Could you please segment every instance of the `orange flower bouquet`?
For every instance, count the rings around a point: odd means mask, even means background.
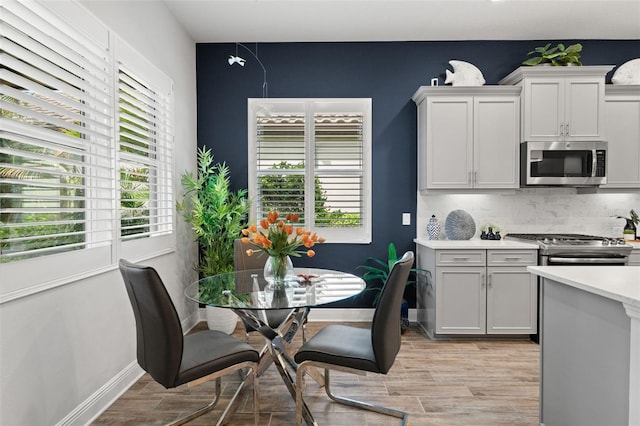
[[[294,225],[299,221],[299,214],[287,214],[284,218],[280,218],[278,212],[270,211],[266,218],[260,221],[260,230],[255,223],[242,230],[243,237],[242,242],[255,247],[246,251],[247,256],[251,256],[258,252],[266,253],[270,258],[272,274],[275,280],[284,281],[289,261],[288,256],[301,257],[303,254],[311,258],[316,254],[312,248],[317,244],[322,243],[326,240],[316,234]],[[302,247],[307,250],[297,250]]]

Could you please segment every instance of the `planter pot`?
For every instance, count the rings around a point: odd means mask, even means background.
[[[217,330],[229,334],[233,333],[235,329],[238,320],[238,316],[230,309],[214,307],[215,306],[206,306],[206,315],[208,327],[211,330]]]

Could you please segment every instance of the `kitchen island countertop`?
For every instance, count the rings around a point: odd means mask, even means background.
[[[540,424],[566,424],[592,426],[607,424],[635,426],[640,424],[640,315],[640,266],[527,266],[528,271],[542,277],[540,328],[541,379],[540,384]]]
[[[527,270],[535,274],[603,297],[633,306],[640,309],[640,266],[528,266]]]
[[[417,238],[413,241],[417,244],[433,249],[518,249],[523,249],[536,250],[540,247],[535,243],[523,242],[511,240],[483,240],[479,238],[476,238],[468,240],[430,240],[422,238]]]

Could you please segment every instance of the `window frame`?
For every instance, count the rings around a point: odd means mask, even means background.
[[[348,111],[355,113],[361,113],[363,118],[362,129],[362,186],[360,195],[362,214],[361,227],[316,227],[305,224],[305,228],[318,233],[329,243],[370,244],[372,239],[372,202],[371,198],[372,178],[372,98],[248,98],[248,194],[251,201],[250,221],[258,221],[258,206],[256,202],[258,191],[259,181],[257,164],[258,158],[257,114],[266,111],[273,113],[304,113],[306,122],[304,140],[305,164],[315,165],[314,118],[314,113],[344,113]],[[315,166],[304,168],[306,185],[305,194],[309,192],[310,188],[316,177]],[[305,212],[314,210],[314,197],[305,197]]]

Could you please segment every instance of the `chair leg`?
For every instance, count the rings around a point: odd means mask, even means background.
[[[365,402],[356,400],[349,398],[336,395],[330,390],[330,370],[325,368],[325,391],[329,398],[332,400],[342,404],[359,408],[395,417],[402,419],[402,425],[406,425],[408,421],[408,413],[398,410]]]
[[[346,405],[391,416],[402,419],[403,426],[408,424],[408,413],[403,411],[364,402],[345,397],[335,395],[331,390],[330,385],[330,369],[347,372],[360,375],[366,375],[364,371],[344,367],[340,367],[323,363],[311,361],[305,361],[298,365],[296,373],[296,426],[302,425],[302,408],[303,402],[302,395],[303,377],[308,367],[315,367],[324,369],[324,385],[327,396],[334,401]]]
[[[254,411],[254,422],[255,426],[259,425],[260,410],[259,406],[258,375],[258,363],[248,362],[244,362],[240,367],[236,366],[226,369],[221,372],[217,373],[216,377],[207,376],[215,380],[215,397],[209,404],[167,425],[168,426],[177,426],[182,425],[214,409],[220,398],[221,392],[221,377],[236,369],[241,369],[246,367],[250,368],[250,372],[254,377],[245,376],[227,406],[217,421],[216,425],[220,425],[224,424],[228,421],[227,416],[237,408],[238,396],[243,391],[245,384],[248,384],[246,379],[252,379],[253,389]],[[208,380],[206,377],[190,383],[189,386],[193,386]]]
[[[216,405],[219,399],[221,392],[221,378],[219,377],[215,379],[215,396],[213,400],[207,405],[169,424],[168,426],[178,426],[186,423],[212,410]]]

